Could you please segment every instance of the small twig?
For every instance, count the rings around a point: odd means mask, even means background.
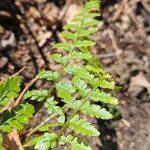
[[[14,105],[14,99],[10,100],[10,102],[1,110],[0,111],[0,115],[3,114],[4,111],[9,110],[10,111]]]
[[[112,42],[112,44],[116,54],[117,59],[118,57],[121,53],[121,51],[118,46],[117,43],[113,30],[109,29],[108,31],[110,38]]]
[[[68,42],[59,32],[58,34],[58,38],[59,36],[60,41],[67,44]]]
[[[38,80],[38,77],[33,78],[29,83],[28,83],[19,96],[15,102],[14,99],[11,100],[9,104],[4,107],[0,112],[1,115],[4,111],[9,110],[9,111],[13,109],[13,108],[19,104],[27,90]]]
[[[76,0],[76,3],[80,5],[84,3],[83,2],[82,0]],[[73,3],[75,1],[71,0],[66,0],[66,3],[69,4]]]
[[[147,11],[148,12],[150,13],[150,7],[145,0],[141,0],[141,4],[142,3],[144,7]]]
[[[36,77],[32,79],[26,86],[17,99],[14,104],[14,106],[17,106],[20,102],[26,92],[38,79],[38,77]]]
[[[116,53],[112,52],[112,53],[98,54],[98,58],[103,58],[116,57]]]
[[[114,21],[113,22],[117,20],[118,20],[124,9],[125,4],[129,1],[127,0],[123,0],[122,3],[121,3],[119,8],[118,8],[114,14],[114,15],[110,20],[110,21]]]
[[[11,144],[16,144],[16,145],[18,149],[19,150],[24,150],[22,143],[21,143],[19,135],[16,129],[12,129],[14,130],[8,134],[8,139],[9,137],[10,142],[16,142]]]
[[[45,120],[37,126],[27,134],[27,138],[28,137],[36,131],[43,125],[50,120],[56,116],[54,113],[53,115],[52,115]]]
[[[13,77],[19,75],[26,67],[25,65],[24,67],[17,72],[10,77]],[[5,79],[4,79],[0,81],[1,82],[5,82],[7,80]]]
[[[1,115],[5,110],[9,109],[8,110],[10,111],[14,106],[14,99],[10,100],[10,102],[8,103],[9,104],[5,106],[0,112]],[[12,75],[12,77],[16,76],[22,72],[26,67],[23,67],[23,68],[19,70],[19,71]]]
[[[58,20],[62,20],[62,19],[65,15],[68,9],[70,4],[66,4],[63,8],[59,14],[58,19]]]
[[[24,69],[25,71],[26,66],[24,66],[24,67],[14,74],[12,75],[13,77],[19,75]]]

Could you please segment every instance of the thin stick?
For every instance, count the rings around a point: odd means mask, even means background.
[[[13,129],[12,132],[11,131],[8,135],[8,139],[9,137],[10,142],[13,142],[10,144],[15,144],[17,146],[18,150],[24,150],[23,146],[20,139],[19,135],[16,129]]]
[[[121,4],[120,5],[120,6],[116,11],[114,15],[111,19],[112,22],[113,20],[113,22],[117,20],[118,20],[118,19],[122,13],[124,9],[125,4],[129,1],[127,0],[123,0]]]
[[[5,110],[7,110],[8,108],[9,111],[19,104],[27,90],[38,80],[38,77],[36,77],[32,79],[23,90],[15,102],[14,99],[10,101],[10,103],[3,108],[0,112],[1,115]]]
[[[12,77],[19,75],[24,69],[25,71],[26,66],[24,66],[24,67],[14,74],[13,73]]]
[[[17,99],[14,104],[14,106],[17,106],[20,102],[26,92],[38,79],[38,77],[36,77],[32,79],[26,86]]]
[[[141,1],[141,2],[147,11],[150,13],[150,6],[148,4],[148,0],[147,2],[144,0]]]
[[[45,120],[37,126],[27,134],[27,138],[28,137],[36,131],[43,125],[50,120],[56,116],[54,113],[53,115],[52,115]]]
[[[22,72],[26,67],[25,65],[24,67],[17,72],[10,77],[12,77],[16,76]],[[5,79],[4,79],[0,81],[1,82],[5,82],[7,80]]]
[[[58,19],[59,20],[61,20],[65,15],[67,11],[70,4],[66,4],[63,8],[59,14]]]
[[[121,51],[118,46],[117,43],[115,36],[113,31],[109,29],[108,31],[110,38],[112,42],[113,47],[115,51],[117,59],[118,59],[118,55],[119,57],[121,53]]]

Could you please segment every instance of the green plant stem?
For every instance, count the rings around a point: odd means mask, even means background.
[[[61,68],[59,75],[59,78],[58,76],[57,81],[56,79],[49,91],[50,95],[51,93],[52,92],[54,88],[56,83],[62,78],[64,71],[64,70],[68,63],[70,59],[72,54],[75,47],[76,42],[78,41],[79,35],[81,31],[81,28],[83,24],[84,17],[83,17],[80,27],[79,31],[77,33],[77,37],[74,42],[71,50],[70,51],[68,56],[67,59],[66,63],[64,64],[63,65]]]
[[[82,26],[84,21],[84,17],[85,13],[84,12],[83,18],[80,25],[79,31],[77,33],[77,37],[74,42],[71,50],[69,53],[67,60],[68,61],[64,64],[63,65],[60,71],[59,76],[55,81],[51,87],[49,91],[49,94],[50,96],[53,91],[57,82],[63,77],[65,67],[66,67],[71,57],[73,51],[75,47],[76,42],[78,41],[79,35],[81,31]],[[39,127],[40,127],[46,123],[46,122],[50,120],[56,116],[54,113],[53,115],[49,117],[40,124],[33,129],[32,131],[27,134],[27,138],[29,136],[39,129]]]
[[[28,137],[36,131],[43,125],[50,120],[56,116],[54,113],[53,115],[52,115],[45,120],[37,126],[27,134],[27,138]]]
[[[60,137],[66,129],[68,126],[70,120],[75,116],[77,111],[80,110],[81,106],[87,101],[92,94],[98,87],[99,86],[95,86],[91,92],[82,100],[81,104],[78,108],[73,111],[73,113],[66,122],[63,127],[59,132],[58,135],[58,140]],[[102,80],[101,78],[101,80],[100,83]]]
[[[27,137],[34,133],[35,132],[43,125],[47,122],[51,120],[52,119],[58,115],[54,114],[52,115],[47,118],[37,126],[27,134]],[[62,108],[65,109],[65,106]],[[66,112],[68,110],[67,108]]]
[[[77,111],[80,110],[81,107],[88,99],[97,88],[97,85],[94,89],[93,87],[93,90],[83,99],[81,104],[78,108],[73,111],[73,113],[66,122],[60,131],[59,131],[57,139],[59,139],[68,126],[69,123],[71,119],[75,116]]]

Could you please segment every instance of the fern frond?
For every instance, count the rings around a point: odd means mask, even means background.
[[[12,100],[18,97],[18,93],[20,92],[20,88],[21,80],[19,76],[12,76],[14,77],[9,77],[5,82],[1,82],[0,85],[0,110],[5,106]]]
[[[112,114],[108,111],[107,112],[105,108],[101,108],[100,106],[93,104],[91,104],[91,103],[87,101],[87,102],[82,105],[80,109],[81,112],[85,114],[89,115],[93,117],[95,117],[99,119],[104,119],[105,120],[112,119],[113,118]]]
[[[49,58],[57,62],[57,63],[64,64],[67,62],[67,57],[66,56],[62,56],[61,54],[54,53],[56,54],[52,54]]]
[[[8,132],[8,133],[12,131],[12,129],[22,130],[26,124],[28,124],[33,115],[34,111],[34,107],[30,104],[26,103],[27,104],[22,105],[18,108],[17,109],[12,111],[11,113],[5,112],[7,114],[2,115],[4,116],[1,121],[0,126],[0,130],[2,130],[4,132]]]
[[[61,67],[59,72],[54,71],[50,70],[46,71],[44,70],[39,73],[38,76],[40,79],[44,79],[52,81],[52,87],[48,90],[37,90],[30,91],[26,93],[25,98],[31,98],[31,100],[44,101],[44,106],[46,107],[47,111],[50,116],[42,123],[31,132],[32,133],[37,130],[45,131],[45,134],[28,142],[25,146],[26,147],[34,145],[34,149],[40,149],[44,150],[49,149],[55,147],[56,143],[64,145],[65,144],[70,144],[72,150],[91,150],[90,147],[85,145],[83,141],[79,142],[77,138],[70,135],[64,136],[68,127],[75,132],[78,136],[78,134],[90,136],[99,136],[99,131],[90,123],[85,120],[80,118],[79,113],[82,113],[87,115],[93,117],[100,119],[112,119],[113,117],[111,113],[104,108],[100,107],[101,103],[104,103],[114,105],[118,105],[118,100],[109,94],[103,91],[110,90],[114,89],[115,83],[109,79],[112,77],[98,65],[95,61],[96,60],[90,50],[90,47],[94,46],[96,43],[89,38],[94,32],[98,31],[98,27],[99,21],[94,18],[99,16],[98,9],[99,11],[99,0],[89,0],[83,7],[79,12],[69,24],[65,25],[64,30],[66,30],[62,33],[62,37],[69,43],[58,43],[52,46],[54,47],[52,48],[61,50],[61,54],[56,51],[48,57]],[[57,121],[53,127],[49,122],[52,116],[57,117]],[[55,135],[53,131],[58,130]],[[101,102],[98,106],[97,102]],[[59,106],[61,102],[62,107]],[[47,132],[50,130],[51,134]]]
[[[39,72],[37,76],[41,79],[46,79],[47,80],[54,81],[59,77],[59,73],[56,71],[49,71],[43,70]]]
[[[118,104],[118,100],[114,97],[113,97],[109,94],[104,92],[100,92],[99,88],[98,90],[97,88],[92,94],[90,97],[91,99],[97,102],[100,101],[104,103],[112,104],[113,105],[117,105]]]
[[[34,138],[25,144],[24,147],[27,147],[35,145],[34,148],[34,149],[39,150],[47,150],[51,148],[54,148],[56,144],[57,135],[54,133],[49,134],[51,133],[44,133],[44,135]]]
[[[54,45],[53,48],[61,49],[65,50],[69,52],[71,51],[73,47],[72,44],[60,43],[58,43]]]
[[[99,136],[100,133],[99,132],[95,127],[88,122],[82,119],[79,119],[79,115],[76,115],[72,117],[68,123],[69,124],[69,128],[73,130],[75,133],[84,135],[93,136]]]
[[[27,91],[25,95],[24,96],[25,100],[26,99],[30,98],[30,100],[36,100],[40,102],[41,101],[45,100],[48,96],[48,91],[46,90],[33,90],[31,91]]]
[[[85,145],[84,143],[79,141],[77,137],[74,138],[73,136],[69,135],[67,136],[61,136],[59,140],[59,143],[62,145],[66,144],[70,144],[71,146],[71,150],[92,150],[90,146]]]
[[[54,100],[54,97],[51,97],[47,99],[45,103],[46,104],[44,104],[47,109],[47,112],[50,114],[54,114],[60,117],[58,117],[58,122],[60,123],[64,123],[65,119],[65,116],[63,110],[60,106],[57,106],[58,102]]]
[[[90,101],[87,101],[84,103],[83,104],[81,100],[77,100],[71,103],[67,103],[67,107],[72,109],[75,110],[79,109],[81,113],[82,112],[84,114],[90,115],[92,117],[96,117],[98,119],[102,119],[106,120],[111,119],[113,118],[112,114],[104,108],[101,108],[99,105],[93,104],[92,105]]]
[[[63,82],[61,82],[61,81],[57,83],[56,86],[57,89],[62,89],[70,93],[71,94],[76,92],[76,90],[72,84],[70,84]]]
[[[0,150],[3,150],[3,137],[1,133],[0,136]]]

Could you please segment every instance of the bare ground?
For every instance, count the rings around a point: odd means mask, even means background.
[[[119,1],[107,0],[102,2],[102,7],[101,14],[102,12],[100,30],[92,38],[97,41],[97,44],[93,51],[107,71],[111,73],[118,86],[121,86],[121,91],[115,94],[119,100],[119,109],[122,113],[122,117],[108,122],[100,121],[94,121],[101,131],[101,136],[96,139],[88,139],[94,147],[93,149],[112,150],[149,150],[150,146],[150,97],[148,94],[148,86],[150,83],[150,13],[150,3],[145,0],[125,0]],[[30,1],[22,1],[18,0],[14,3],[6,0],[0,3],[0,78],[2,79],[16,72],[24,66],[26,66],[26,68],[21,74],[23,78],[24,84],[33,78],[40,69],[53,67],[51,63],[48,61],[47,56],[51,51],[51,46],[53,42],[58,42],[60,39],[59,34],[62,30],[63,25],[72,17],[72,13],[79,9],[80,1],[76,4],[71,4],[66,12],[63,13],[65,2],[61,0],[53,1],[36,0]],[[44,110],[36,116],[38,118],[33,121],[33,125],[37,124],[39,116],[43,120]],[[49,84],[38,81],[35,86],[38,87],[45,87]]]

